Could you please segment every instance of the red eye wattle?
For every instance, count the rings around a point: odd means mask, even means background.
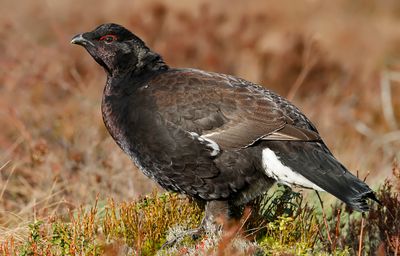
[[[101,37],[100,36],[99,41],[104,41],[108,43],[112,42],[113,41],[117,40],[117,36],[113,35],[106,35]]]

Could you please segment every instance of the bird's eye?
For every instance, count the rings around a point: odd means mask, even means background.
[[[101,37],[100,36],[99,41],[103,41],[107,43],[110,43],[118,39],[117,38],[115,35],[106,35]]]

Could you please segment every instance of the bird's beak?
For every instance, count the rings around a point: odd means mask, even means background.
[[[75,36],[74,36],[71,41],[70,43],[73,44],[82,45],[80,46],[85,46],[89,45],[94,46],[94,44],[89,40],[83,37],[83,34],[79,34]]]

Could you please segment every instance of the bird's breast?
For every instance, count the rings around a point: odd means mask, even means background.
[[[123,104],[123,100],[120,100],[120,103],[116,103],[117,100],[112,98],[111,96],[104,96],[102,104],[102,115],[104,123],[108,131],[117,144],[127,153],[129,152],[129,140],[126,134],[125,129],[127,118],[124,114],[129,112],[128,106],[125,104]]]
[[[104,95],[102,103],[102,114],[104,123],[108,131],[117,144],[131,159],[146,175],[152,178],[153,176],[148,170],[156,168],[152,162],[158,152],[154,149],[157,145],[157,139],[160,127],[160,122],[155,111],[152,107],[151,99],[140,97],[135,97],[132,95],[119,96],[111,95]]]

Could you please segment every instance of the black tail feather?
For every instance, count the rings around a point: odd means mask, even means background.
[[[371,199],[381,204],[367,184],[352,174],[338,161],[334,157],[326,146],[320,142],[312,142],[276,141],[268,141],[263,145],[274,151],[278,156],[281,162],[319,187],[335,196],[347,204],[355,210],[364,212],[369,210],[369,206],[366,200]]]
[[[376,202],[381,205],[383,204],[376,198],[376,196],[372,190],[365,192],[355,197],[351,198],[344,203],[346,203],[355,210],[362,212],[370,211],[369,210],[369,206],[367,200],[370,199]]]

